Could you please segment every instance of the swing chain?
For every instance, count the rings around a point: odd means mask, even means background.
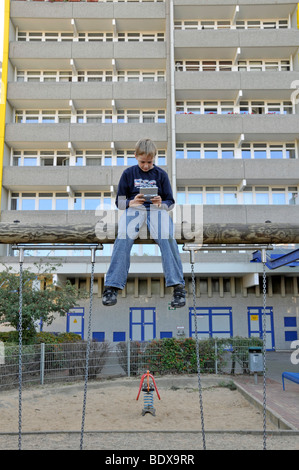
[[[194,269],[194,265],[193,258],[191,258],[191,268],[192,280],[193,302],[193,306],[194,326],[195,330],[196,350],[197,365],[198,377],[199,399],[200,407],[201,421],[202,433],[203,445],[203,449],[206,450],[205,432],[204,425],[203,401],[202,396],[201,378],[200,373],[199,345],[198,332],[197,323],[196,300],[196,286]]]
[[[83,448],[83,443],[84,429],[86,410],[87,387],[88,377],[89,357],[90,353],[91,339],[91,326],[92,308],[93,292],[94,278],[95,256],[95,250],[96,249],[92,248],[91,274],[90,289],[90,301],[89,308],[88,331],[87,339],[86,360],[85,372],[84,393],[83,401],[82,418],[81,431],[80,446],[80,450],[84,449]]]
[[[18,427],[19,431],[18,438],[18,447],[20,451],[22,448],[22,340],[23,342],[22,333],[22,326],[23,320],[22,316],[23,304],[23,251],[21,248],[20,253],[20,257],[19,288],[19,329],[19,386],[19,401],[18,410],[19,414],[18,421]]]
[[[266,450],[266,395],[266,341],[266,307],[267,303],[266,290],[266,264],[264,259],[263,264],[263,449]]]

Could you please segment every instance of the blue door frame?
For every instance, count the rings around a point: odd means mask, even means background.
[[[248,310],[248,337],[255,336],[262,338],[263,336],[263,307],[248,307],[247,312]],[[268,327],[266,327],[267,343],[267,350],[275,350],[274,328],[273,311],[273,307],[266,307],[266,314],[268,321]],[[256,321],[256,325],[253,326],[253,321],[251,321],[253,316],[257,317]]]
[[[74,307],[71,311],[67,313],[67,318],[66,331],[81,335],[82,339],[84,339],[84,308],[78,307]],[[81,320],[78,330],[77,330],[72,326],[71,328],[72,318],[73,317],[79,317]]]
[[[140,328],[140,338],[134,340],[145,341],[150,339],[154,339],[156,336],[156,309],[153,307],[131,307],[130,310],[130,323],[129,328],[130,340],[133,340],[133,327],[136,326]],[[146,338],[145,331],[150,326],[152,333],[150,338]],[[140,316],[137,320],[132,317],[138,315],[138,311],[140,312]]]

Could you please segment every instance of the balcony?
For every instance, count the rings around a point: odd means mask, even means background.
[[[91,0],[83,1],[73,0],[63,1],[63,5],[61,5],[61,0],[54,0],[50,2],[41,0],[40,2],[32,1],[23,2],[17,1],[11,1],[11,15],[15,26],[22,30],[26,30],[29,28],[36,31],[72,31],[71,19],[75,20],[77,31],[112,31],[112,19],[116,20],[116,28],[123,31],[136,29],[136,21],[140,27],[140,30],[149,31],[157,31],[165,29],[165,3],[160,1],[148,0],[145,2],[136,1],[116,2],[108,2],[101,0],[97,1]],[[94,5],[89,5],[91,1]]]
[[[14,109],[28,109],[32,108],[41,109],[62,109],[70,109],[70,99],[73,106],[77,109],[81,109],[88,108],[92,109],[99,108],[104,108],[108,109],[112,107],[112,99],[114,100],[116,109],[129,108],[166,108],[166,83],[156,82],[152,83],[132,82],[125,83],[109,82],[57,82],[42,83],[36,82],[28,83],[21,82],[19,83],[9,83],[7,97],[9,102]]]
[[[285,186],[290,185],[298,185],[298,178],[297,174],[298,160],[290,160],[286,159],[282,160],[250,160],[232,159],[226,160],[184,159],[176,159],[177,186],[194,185],[213,185],[217,184],[234,185],[240,186],[245,179],[247,185],[281,185]]]
[[[253,58],[260,59],[267,57],[269,59],[289,57],[295,54],[298,49],[298,30],[294,29],[286,29],[284,30],[225,30],[175,31],[175,56],[176,60],[197,59],[220,59],[235,60],[236,56],[241,60]]]
[[[68,186],[74,191],[83,191],[87,189],[90,191],[98,191],[103,190],[110,191],[113,179],[112,177],[113,167],[96,166],[76,167],[66,166],[54,167],[45,166],[41,167],[4,167],[3,172],[3,186],[7,189],[14,191],[65,191]]]
[[[299,115],[214,115],[189,115],[176,115],[176,134],[178,142],[238,142],[243,135],[246,142],[280,142],[295,141],[299,136]]]
[[[185,19],[198,18],[208,20],[212,19],[227,20],[239,20],[251,18],[267,19],[271,18],[273,19],[287,17],[294,14],[297,8],[297,3],[291,3],[287,0],[279,0],[279,3],[274,4],[272,0],[264,0],[261,2],[249,2],[242,4],[234,0],[222,0],[220,5],[217,0],[208,1],[208,3],[204,0],[174,0],[174,7],[175,19]],[[239,7],[239,12],[236,11],[237,4]]]
[[[136,143],[142,136],[146,136],[154,140],[158,148],[165,148],[167,140],[167,125],[162,123],[158,124],[147,124],[143,123],[137,124],[88,124],[7,124],[6,128],[5,141],[7,145],[15,149],[52,149],[61,150],[68,149],[68,143],[70,142],[74,149],[94,149],[99,148],[99,143],[102,149],[111,149],[111,142],[115,143],[117,147],[126,149],[130,148],[134,149]]]
[[[239,98],[239,91],[242,91],[242,100],[252,99],[275,100],[290,100],[291,93],[295,90],[290,86],[294,81],[299,79],[299,72],[279,72],[275,71],[259,72],[224,72],[226,71],[210,72],[176,72],[175,77],[176,100],[181,100],[185,99],[194,100],[206,99],[207,100],[235,100]]]
[[[70,59],[73,59],[75,66],[77,70],[112,69],[112,60],[114,57],[116,64],[116,68],[120,70],[160,69],[166,69],[166,46],[164,42],[122,42],[118,43],[108,42],[42,42],[14,42],[10,43],[10,51],[9,55],[12,65],[20,70],[71,70]]]

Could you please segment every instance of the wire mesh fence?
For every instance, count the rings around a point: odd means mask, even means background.
[[[92,342],[89,356],[88,379],[98,379],[112,377],[141,375],[148,370],[153,374],[192,374],[197,372],[195,340],[191,338],[181,339],[172,338],[161,340],[153,340],[149,342],[141,342],[133,341],[116,343],[100,342]],[[22,345],[22,379],[23,385],[42,384],[54,382],[63,382],[84,380],[85,375],[87,342],[82,341],[71,343]],[[199,349],[200,367],[202,373],[225,374],[249,374],[249,346],[262,346],[260,338],[242,338],[215,339],[199,340]],[[19,346],[2,343],[0,350],[0,390],[17,387],[19,383]]]

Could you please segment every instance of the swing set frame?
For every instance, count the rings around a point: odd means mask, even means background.
[[[263,296],[264,300],[263,317],[263,447],[266,451],[266,271],[267,251],[273,248],[272,245],[278,243],[299,243],[299,225],[263,223],[250,225],[242,224],[212,224],[203,226],[200,235],[200,243],[195,243],[196,235],[187,240],[182,237],[176,240],[183,245],[183,251],[189,251],[190,258],[193,292],[193,305],[195,330],[198,384],[203,446],[204,451],[206,447],[200,366],[199,355],[199,342],[197,324],[195,287],[195,253],[202,249],[215,250],[240,250],[261,251],[261,260],[263,267]],[[80,447],[81,451],[83,447],[88,375],[89,354],[91,341],[91,325],[95,259],[96,251],[103,249],[103,243],[114,243],[113,237],[101,240],[95,232],[94,227],[88,226],[71,226],[63,227],[23,225],[18,223],[10,224],[0,223],[0,244],[12,244],[12,250],[19,250],[20,280],[19,313],[19,325],[22,325],[22,279],[25,249],[56,250],[91,249],[91,274],[89,314],[83,402]],[[19,450],[22,450],[22,328],[19,329]],[[137,240],[136,243],[154,243],[154,240]]]

